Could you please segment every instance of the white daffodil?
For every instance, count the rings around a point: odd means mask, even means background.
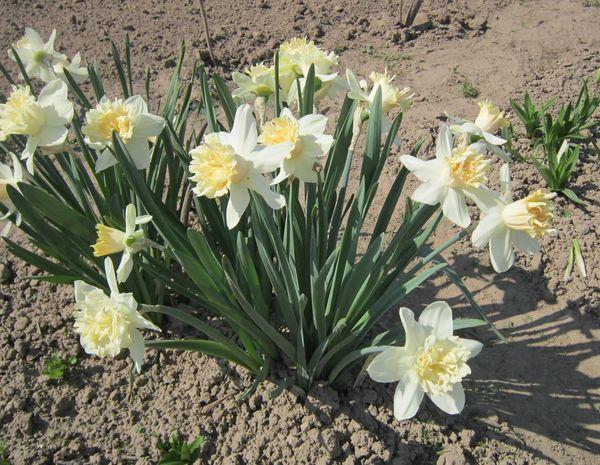
[[[412,311],[407,308],[400,308],[400,317],[405,330],[406,340],[404,347],[389,347],[374,358],[366,371],[374,381],[383,383],[398,382],[394,397],[394,417],[400,421],[411,418],[416,414],[425,394],[442,410],[449,414],[459,414],[465,405],[465,395],[461,382],[463,378],[472,372],[466,362],[482,350],[482,344],[474,340],[461,338],[453,334],[452,310],[446,302],[438,301],[431,304],[424,310],[417,322]]]
[[[261,63],[247,68],[244,73],[236,72],[232,74],[233,81],[237,84],[238,88],[232,92],[232,96],[243,98],[251,95],[268,99],[275,91],[275,72],[273,66],[269,67]]]
[[[348,85],[350,90],[348,97],[359,102],[354,115],[353,130],[355,137],[358,137],[363,119],[363,112],[366,111],[370,112],[374,103],[377,90],[381,87],[381,114],[382,134],[389,132],[392,123],[387,118],[387,114],[392,111],[397,109],[405,113],[411,106],[414,95],[408,86],[400,89],[392,85],[395,76],[389,77],[386,69],[384,73],[372,72],[369,76],[373,84],[370,90],[366,80],[359,81],[351,70],[347,69],[346,74]]]
[[[334,69],[339,64],[339,57],[333,52],[327,52],[315,45],[314,41],[309,41],[305,38],[294,38],[281,44],[279,51],[279,64],[280,84],[287,95],[288,103],[296,102],[298,98],[298,90],[295,78],[299,78],[301,89],[304,89],[306,76],[311,66],[314,65],[315,71],[315,99],[318,100],[325,96],[334,97],[340,92],[347,88],[345,83]]]
[[[96,227],[98,237],[96,243],[92,245],[94,256],[99,257],[121,252],[123,253],[117,272],[117,276],[118,282],[123,282],[127,280],[133,268],[133,255],[142,249],[150,243],[144,237],[143,229],[136,230],[136,226],[142,225],[151,221],[152,217],[148,215],[137,216],[136,208],[133,204],[129,204],[126,208],[125,217],[125,231],[109,227],[99,223]]]
[[[463,137],[474,136],[481,138],[480,141],[491,151],[501,157],[504,161],[509,161],[510,157],[500,146],[508,142],[504,139],[493,134],[497,131],[509,125],[510,121],[500,109],[489,101],[485,100],[478,103],[480,111],[475,121],[473,122],[452,118],[457,124],[451,127],[454,133],[463,135]]]
[[[141,96],[137,95],[124,100],[116,98],[112,100],[106,96],[102,97],[97,106],[86,113],[86,122],[82,129],[87,144],[94,149],[103,150],[97,160],[95,170],[99,172],[117,164],[116,159],[111,152],[113,131],[117,133],[127,149],[137,169],[147,169],[150,163],[150,152],[148,139],[159,135],[164,127],[165,121],[162,117],[149,113],[146,103]]]
[[[110,296],[106,295],[103,290],[79,280],[74,283],[76,303],[74,315],[75,321],[75,330],[80,336],[80,342],[86,353],[96,355],[100,357],[116,357],[122,349],[128,348],[137,372],[141,372],[145,348],[144,339],[139,329],[161,330],[157,326],[143,317],[137,309],[138,305],[131,293],[120,293],[118,287],[112,262],[110,258],[106,258],[105,263],[106,278],[110,289]]]
[[[503,272],[508,270],[514,262],[514,256],[513,245],[522,251],[533,254],[540,250],[538,239],[545,234],[552,231],[551,224],[553,217],[553,209],[550,204],[550,200],[557,194],[537,190],[523,199],[512,202],[511,184],[508,165],[503,165],[500,172],[501,186],[501,193],[487,199],[478,199],[478,205],[484,214],[472,235],[473,246],[481,248],[489,243],[490,258],[493,268],[498,272]]]
[[[34,170],[34,155],[37,147],[46,148],[58,147],[64,144],[68,133],[66,126],[73,117],[73,104],[67,98],[67,87],[61,80],[54,80],[47,84],[41,91],[36,99],[27,86],[13,86],[12,91],[6,103],[0,105],[0,142],[10,135],[28,135],[26,146],[22,154],[22,159],[27,159],[27,170],[33,174]]]
[[[0,201],[8,210],[4,216],[0,217],[0,235],[3,237],[7,235],[10,229],[12,222],[8,218],[16,212],[15,225],[18,226],[21,220],[21,216],[10,199],[7,192],[7,186],[10,185],[16,189],[18,189],[17,183],[23,182],[23,174],[21,165],[15,154],[10,153],[13,163],[12,171],[8,165],[0,162]]]
[[[238,107],[231,132],[219,132],[206,135],[201,145],[190,151],[191,158],[190,169],[192,175],[191,180],[197,184],[193,190],[196,195],[211,198],[220,197],[230,193],[226,213],[227,224],[230,230],[235,227],[249,204],[251,190],[262,196],[271,208],[278,209],[285,205],[285,198],[269,188],[270,181],[262,174],[272,172],[280,166],[284,158],[294,148],[292,143],[283,143],[266,147],[257,146],[257,135],[256,122],[249,105],[244,104]]]
[[[323,134],[327,123],[327,117],[319,114],[307,115],[297,120],[288,108],[284,108],[280,116],[270,121],[263,126],[258,142],[266,146],[276,146],[282,143],[292,143],[292,149],[285,155],[278,174],[271,184],[276,184],[291,176],[295,177],[305,182],[317,183],[317,167],[320,159],[327,154],[334,140],[332,136]]]
[[[74,55],[72,60],[70,61],[66,58],[58,62],[53,66],[53,70],[56,75],[63,81],[67,82],[64,71],[66,69],[76,83],[81,83],[88,79],[88,70],[86,66],[81,65],[81,59],[80,52]]]
[[[411,197],[415,201],[431,205],[441,203],[443,213],[449,220],[462,227],[468,227],[471,221],[466,204],[466,197],[476,199],[491,196],[490,191],[484,187],[491,161],[485,159],[478,151],[475,145],[453,147],[452,133],[447,126],[442,126],[436,142],[436,159],[426,161],[407,155],[400,157],[403,164],[423,182],[415,191]]]
[[[54,29],[48,41],[44,43],[40,36],[34,29],[26,28],[24,36],[18,41],[13,46],[27,73],[30,78],[39,78],[45,82],[49,82],[57,78],[53,68],[58,63],[66,59],[66,55],[55,52],[54,45],[56,33]],[[13,60],[15,60],[12,50],[9,50],[9,57]]]

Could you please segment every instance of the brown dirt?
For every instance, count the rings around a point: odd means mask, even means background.
[[[72,327],[72,290],[20,278],[36,272],[0,249],[1,276],[0,329],[0,438],[6,442],[12,464],[156,464],[158,438],[178,432],[185,436],[206,435],[204,462],[214,464],[507,464],[600,464],[600,380],[599,324],[600,284],[598,158],[586,152],[573,181],[574,190],[588,200],[587,210],[577,209],[561,200],[556,235],[545,240],[542,254],[532,258],[520,257],[517,266],[501,276],[492,272],[486,252],[474,252],[467,240],[455,247],[449,257],[483,307],[512,343],[499,345],[486,329],[471,332],[488,346],[473,362],[473,376],[467,382],[467,407],[460,416],[447,417],[425,402],[415,421],[396,422],[391,414],[393,386],[366,382],[354,389],[350,374],[336,386],[319,386],[304,404],[287,393],[270,400],[274,384],[266,383],[246,402],[239,406],[229,397],[207,414],[202,406],[249,387],[251,377],[224,362],[191,354],[148,352],[144,374],[135,380],[133,400],[128,399],[128,363],[124,357],[109,363],[83,355]],[[475,101],[463,98],[459,85],[465,77],[480,88],[482,95],[507,107],[508,97],[521,97],[526,88],[537,98],[574,98],[582,79],[600,66],[600,8],[586,7],[583,1],[518,1],[484,0],[426,1],[417,23],[431,22],[427,29],[403,31],[397,27],[398,1],[220,1],[206,0],[221,69],[239,68],[271,55],[271,51],[282,39],[305,34],[341,54],[341,63],[361,74],[387,66],[402,82],[413,87],[419,96],[401,131],[407,146],[429,131],[444,110],[453,115],[475,116]],[[109,38],[119,42],[129,31],[140,92],[143,67],[151,65],[157,96],[165,87],[181,40],[187,40],[192,56],[204,55],[202,29],[196,2],[58,0],[54,2],[2,0],[0,51],[21,35],[25,26],[33,26],[46,36],[55,27],[59,33],[58,43],[71,54],[78,50],[110,75]],[[407,298],[406,305],[419,310],[434,297],[447,299],[455,310],[469,312],[467,305],[443,278]],[[586,281],[577,275],[568,284],[561,281],[568,245],[574,236],[582,243],[589,274]],[[76,354],[79,362],[62,383],[50,383],[40,374],[47,356]],[[539,177],[530,165],[514,164],[518,195],[539,185]],[[437,235],[438,241],[451,236],[454,229],[446,224]],[[387,168],[388,179],[399,165],[395,159]],[[388,322],[398,323],[392,311]]]

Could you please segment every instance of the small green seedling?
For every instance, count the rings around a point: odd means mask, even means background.
[[[184,443],[179,437],[173,436],[170,441],[160,442],[158,446],[161,452],[161,457],[158,465],[192,465],[199,459],[204,443],[204,436],[198,436],[190,443]]]
[[[7,450],[7,445],[4,441],[0,439],[0,465],[11,465],[7,457],[6,448]]]
[[[578,239],[573,239],[569,252],[567,260],[567,264],[565,269],[564,280],[566,281],[570,280],[574,263],[578,269],[580,274],[583,278],[587,278],[587,274],[585,264],[581,250],[581,248]]]
[[[480,92],[478,88],[466,79],[462,82],[461,87],[461,91],[464,97],[467,98],[475,98],[479,96]]]
[[[42,370],[42,374],[50,380],[55,381],[61,380],[68,371],[70,367],[74,366],[76,364],[77,360],[76,356],[71,356],[64,358],[55,355],[47,359],[44,369]]]

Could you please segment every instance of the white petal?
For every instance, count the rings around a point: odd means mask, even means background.
[[[44,107],[52,105],[54,99],[61,98],[65,101],[67,99],[68,91],[67,85],[62,81],[57,79],[50,82],[43,87],[38,96],[37,100],[40,106]]]
[[[442,125],[436,141],[436,159],[441,160],[451,157],[452,153],[452,133],[450,129],[447,125]]]
[[[139,95],[134,95],[136,96],[132,96],[125,100],[124,104],[128,107],[128,109],[132,110],[133,114],[137,116],[138,115],[145,113],[148,111],[146,103],[143,98]]]
[[[501,166],[499,175],[500,181],[500,192],[502,196],[506,201],[510,201],[512,186],[510,175],[510,170],[509,165],[506,163]]]
[[[417,176],[418,179],[425,182],[433,178],[439,178],[443,170],[443,165],[437,160],[422,160],[409,155],[404,155],[399,158],[400,160],[407,169]]]
[[[417,188],[410,197],[413,201],[431,205],[435,205],[441,202],[447,194],[448,190],[447,186],[441,184],[436,180],[432,180],[424,183],[417,187]]]
[[[494,208],[499,206],[503,204],[502,199],[499,193],[495,191],[491,190],[486,187],[472,187],[463,189],[464,195],[474,202],[477,206],[479,208],[485,212],[487,212]]]
[[[136,329],[133,329],[131,336],[131,342],[128,348],[131,356],[134,362],[135,368],[138,374],[141,373],[141,367],[143,363],[145,348],[144,339],[140,332]]]
[[[95,172],[98,173],[117,164],[117,161],[108,148],[107,148],[98,156],[95,167]]]
[[[125,212],[125,220],[126,224],[125,233],[127,235],[131,235],[135,231],[136,217],[137,212],[134,204],[127,204]]]
[[[121,283],[125,282],[128,278],[133,268],[133,259],[130,253],[126,249],[122,255],[121,260],[119,266],[117,270],[117,282]]]
[[[135,165],[136,169],[141,170],[147,169],[149,167],[151,159],[151,151],[149,147],[149,144],[146,138],[140,139],[133,139],[127,142],[125,145]]]
[[[468,227],[471,221],[468,211],[464,195],[463,193],[453,188],[449,188],[442,205],[442,208],[444,216],[459,226],[464,228]]]
[[[461,133],[459,134],[465,133],[477,135],[481,135],[482,131],[479,127],[474,124],[470,122],[465,122],[458,127],[454,129],[456,133]]]
[[[233,184],[229,187],[230,195],[226,212],[227,225],[229,229],[233,229],[238,224],[241,217],[245,211],[250,201],[250,197],[248,189],[244,186]]]
[[[251,153],[257,145],[257,137],[256,122],[251,107],[247,104],[243,104],[238,107],[231,132],[231,143],[237,153],[243,156]]]
[[[465,395],[463,387],[460,383],[455,383],[452,390],[445,394],[441,395],[431,395],[430,398],[440,409],[449,414],[458,414],[463,410],[465,403]]]
[[[285,197],[273,191],[269,187],[269,183],[265,177],[259,174],[253,173],[250,177],[248,184],[249,187],[263,197],[266,202],[271,208],[276,209],[282,208],[285,204]]]
[[[399,310],[400,317],[405,331],[405,348],[408,354],[412,354],[423,345],[426,336],[424,327],[417,322],[414,317],[414,313],[409,309],[405,307],[401,307]]]
[[[481,351],[484,345],[480,342],[475,340],[463,338],[459,338],[459,340],[460,344],[464,347],[470,352],[469,359],[474,357],[478,355]]]
[[[111,297],[119,295],[119,291],[116,278],[114,267],[112,260],[108,257],[104,261],[106,278],[111,293]]]
[[[351,95],[349,97],[357,100],[366,101],[368,98],[353,72],[349,68],[346,71],[346,76]]]
[[[485,216],[482,218],[473,232],[472,237],[472,242],[475,247],[480,248],[486,246],[493,234],[499,230],[505,228],[501,214],[497,212],[495,212]]]
[[[501,145],[507,142],[506,140],[496,136],[492,134],[485,131],[482,131],[482,135],[485,140],[489,143],[496,146]]]
[[[496,272],[505,272],[511,267],[514,262],[514,255],[510,238],[511,237],[509,229],[504,229],[506,230],[496,232],[491,236],[489,246],[491,263]]]
[[[36,136],[40,147],[54,147],[62,145],[65,141],[68,135],[68,131],[66,127],[59,122],[56,124],[46,124],[42,129]],[[55,113],[54,109],[52,107],[52,112]]]
[[[520,250],[527,253],[534,254],[539,252],[540,248],[539,242],[534,238],[530,237],[526,232],[522,231],[515,230],[511,230],[510,233],[511,239],[515,246]]]
[[[135,117],[134,122],[134,130],[135,138],[146,138],[156,136],[160,134],[165,125],[165,121],[162,117],[155,115],[147,113],[143,113]]]
[[[291,173],[287,171],[285,167],[287,163],[280,167],[279,172],[275,178],[274,178],[270,184],[272,186],[278,184],[288,178],[291,174]]]
[[[299,130],[299,135],[317,135],[322,134],[325,130],[328,120],[326,116],[319,114],[311,114],[303,117],[298,120]]]
[[[453,323],[451,307],[444,301],[436,301],[427,306],[420,316],[418,322],[422,325],[431,328],[431,333],[440,339],[444,339],[453,335]]]
[[[400,381],[407,373],[411,369],[414,357],[407,355],[405,348],[399,347],[390,347],[385,350],[374,357],[367,369],[369,375],[375,382],[384,383]]]
[[[280,144],[269,146],[264,146],[257,148],[246,156],[245,158],[252,162],[255,169],[260,173],[270,173],[279,167],[283,161],[285,156],[288,155],[293,148],[293,144],[289,143]]]
[[[137,217],[136,216],[135,223],[137,225],[141,225],[149,223],[151,220],[152,222],[152,216],[150,215],[141,215]]]
[[[288,172],[290,172],[296,177],[302,181],[308,183],[316,183],[318,180],[318,176],[315,170],[315,163],[319,160],[317,159],[308,157],[304,157],[299,159],[293,160],[284,160],[284,169]]]
[[[424,394],[419,385],[415,382],[411,382],[405,385],[401,382],[399,382],[394,393],[394,415],[397,420],[402,420],[409,419],[415,416],[421,403]]]
[[[74,284],[74,288],[75,298],[76,302],[81,302],[85,299],[85,295],[90,292],[99,289],[81,280],[77,280]]]

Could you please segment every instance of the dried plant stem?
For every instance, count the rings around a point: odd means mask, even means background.
[[[207,46],[211,62],[215,63],[212,47],[211,39],[208,26],[208,22],[206,12],[204,5],[204,0],[199,0],[201,14],[203,22]]]
[[[412,26],[417,15],[422,5],[422,0],[413,0],[413,1],[410,6],[407,15],[406,20],[404,26],[408,27]]]

